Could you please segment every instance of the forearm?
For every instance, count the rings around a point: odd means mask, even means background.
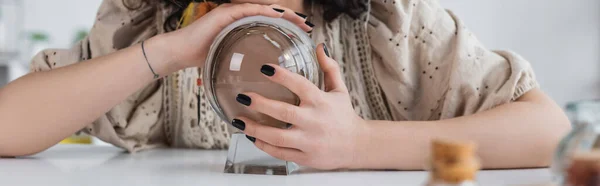
[[[384,121],[373,121],[369,123],[368,137],[362,157],[361,168],[418,169],[425,168],[430,148],[431,139],[465,140],[477,142],[478,146],[478,154],[482,161],[483,168],[511,168],[547,166],[551,160],[551,156],[559,139],[569,130],[569,123],[561,109],[542,93],[535,91],[529,95],[523,96],[523,100],[503,105],[487,111],[468,116],[445,120],[435,121],[396,122]]]
[[[25,76],[0,89],[0,155],[9,156],[30,154],[38,152],[51,146],[89,124],[133,93],[154,80],[153,76],[144,58],[140,45],[136,45],[106,56],[49,71],[33,73]],[[164,75],[173,71],[170,58],[165,51],[162,39],[154,38],[145,43],[146,52],[153,67],[159,74]]]

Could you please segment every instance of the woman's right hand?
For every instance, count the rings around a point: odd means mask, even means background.
[[[266,6],[268,5],[248,4],[224,4],[211,11],[190,25],[182,29],[165,35],[165,39],[164,43],[169,46],[169,52],[174,59],[173,64],[174,62],[178,69],[204,65],[210,46],[219,33],[227,26],[240,19],[251,16],[263,16],[277,18],[283,18],[297,25],[305,31],[310,31],[312,28],[305,23],[305,18],[298,16],[294,11],[275,5]]]

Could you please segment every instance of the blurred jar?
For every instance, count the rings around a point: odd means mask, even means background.
[[[22,0],[0,0],[0,62],[7,62],[17,57],[20,49],[21,43],[19,43],[20,34],[22,33],[23,17]]]
[[[562,140],[557,147],[552,168],[552,170],[555,176],[555,182],[562,184],[564,183],[567,168],[571,166],[574,155],[582,153],[587,153],[600,148],[600,100],[592,100],[590,101],[586,101],[576,102],[568,104],[566,110],[573,127],[572,131],[566,136]]]
[[[427,169],[430,171],[430,176],[429,180],[425,186],[474,186],[478,185],[475,178],[478,171],[480,170],[481,166],[479,159],[476,154],[476,143],[465,141],[452,141],[436,139],[432,141],[430,164]]]

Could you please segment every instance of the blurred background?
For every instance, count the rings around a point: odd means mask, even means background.
[[[28,64],[34,54],[45,48],[70,48],[73,43],[79,38],[83,37],[93,25],[95,19],[96,11],[102,0],[0,0],[0,87],[28,72]],[[17,50],[19,55],[13,55],[14,52],[5,52]]]
[[[491,49],[513,50],[522,55],[532,63],[542,88],[563,107],[574,101],[600,98],[600,0],[594,0],[475,0],[439,0],[443,6],[457,14],[487,47]],[[68,48],[79,38],[83,37],[93,25],[96,11],[102,0],[0,0],[0,87],[13,80],[27,73],[29,61],[35,53],[44,48]],[[12,11],[15,16],[10,17]]]
[[[568,1],[560,0],[439,0],[444,7],[455,12],[489,49],[506,49],[515,51],[530,61],[535,71],[542,89],[550,95],[561,106],[566,106],[569,102],[600,98],[600,0],[572,0]]]

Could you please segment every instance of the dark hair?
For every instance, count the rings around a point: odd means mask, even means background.
[[[359,18],[360,15],[368,10],[368,0],[307,0],[310,1],[316,1],[322,5],[323,5],[325,11],[324,14],[324,19],[327,21],[331,21],[335,19],[342,14],[345,14],[355,19]]]
[[[341,15],[341,14],[345,14],[355,19],[356,19],[363,13],[367,11],[368,7],[368,0],[305,0],[306,3],[311,3],[314,1],[320,4],[324,7],[324,19],[327,21],[331,21],[335,19]],[[179,19],[182,15],[187,5],[192,2],[202,2],[205,0],[122,0],[125,7],[129,9],[137,9],[141,7],[143,3],[156,2],[162,1],[167,3],[171,6],[175,7],[176,11],[171,14],[166,20],[167,20],[164,25],[164,29],[167,31],[171,31],[176,29]],[[207,0],[218,4],[231,2],[228,0]]]

